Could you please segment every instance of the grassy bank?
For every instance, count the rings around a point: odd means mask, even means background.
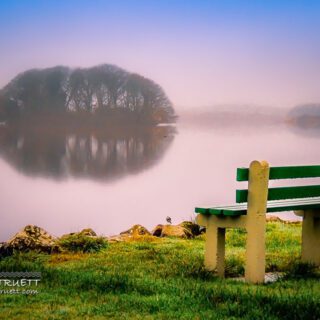
[[[245,233],[237,230],[227,231],[227,280],[221,280],[203,269],[204,235],[192,240],[140,238],[129,242],[110,243],[98,253],[67,253],[50,255],[30,254],[18,254],[0,260],[0,271],[42,271],[42,279],[37,295],[0,295],[1,314],[0,319],[320,319],[320,279],[317,270],[299,263],[301,226],[278,223],[268,223],[267,238],[267,271],[281,271],[285,274],[284,278],[275,283],[264,285],[249,285],[229,278],[243,274]]]

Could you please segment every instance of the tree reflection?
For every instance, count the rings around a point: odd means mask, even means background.
[[[174,138],[175,130],[172,126],[139,127],[119,128],[115,130],[92,130],[77,129],[67,130],[63,129],[59,130],[47,128],[29,127],[2,127],[0,131],[0,156],[22,173],[33,176],[45,176],[60,179],[71,177],[77,177],[104,180],[119,178],[128,174],[138,173],[159,161],[166,151]]]

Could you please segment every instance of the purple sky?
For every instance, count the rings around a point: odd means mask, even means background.
[[[34,1],[1,0],[0,5],[0,71],[0,88],[18,73],[29,68],[41,68],[58,65],[81,66],[85,67],[103,63],[111,63],[153,79],[161,85],[178,108],[218,104],[255,104],[291,107],[297,104],[320,101],[319,79],[320,73],[320,1],[281,0],[255,1],[244,0],[196,1],[158,0],[104,1],[60,0]]]

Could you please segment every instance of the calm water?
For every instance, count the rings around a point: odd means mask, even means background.
[[[274,166],[302,164],[320,164],[319,134],[310,130],[296,129],[284,124],[270,125],[258,124],[249,126],[244,124],[219,123],[214,125],[198,126],[182,122],[174,128],[164,126],[146,130],[132,131],[120,131],[113,134],[77,132],[38,132],[34,130],[2,130],[0,142],[0,171],[1,209],[0,241],[6,240],[16,232],[27,224],[37,224],[56,236],[88,227],[93,228],[98,234],[111,235],[116,234],[137,223],[142,224],[150,229],[159,223],[164,223],[167,216],[172,218],[173,223],[178,223],[193,216],[193,208],[200,204],[226,204],[234,202],[236,188],[246,186],[235,182],[235,171],[238,166],[247,166],[254,159],[264,159]],[[293,213],[280,213],[279,216],[294,219]]]

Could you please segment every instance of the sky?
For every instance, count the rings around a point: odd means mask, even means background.
[[[87,0],[25,0],[0,0],[0,88],[21,72],[31,68],[41,68],[63,65],[74,67],[87,67],[103,63],[110,63],[152,79],[162,86],[177,109],[192,108],[222,104],[249,104],[289,108],[301,103],[320,103],[320,1],[299,0],[189,0],[115,0],[111,1]]]

